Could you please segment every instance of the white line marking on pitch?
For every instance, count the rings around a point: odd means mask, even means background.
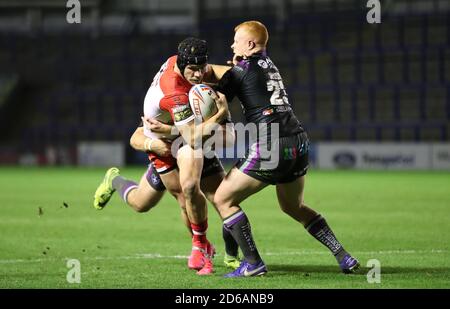
[[[123,260],[146,259],[187,259],[189,256],[181,255],[164,255],[157,253],[143,253],[130,256],[113,256],[105,257],[107,256],[85,257],[81,258],[81,260]],[[433,249],[429,250],[392,250],[370,251],[357,251],[351,252],[357,255],[392,255],[415,254],[427,254],[448,253],[448,250],[438,249]],[[272,256],[284,256],[307,255],[330,255],[328,251],[325,250],[321,251],[303,251],[281,252],[265,252],[261,255]],[[32,263],[66,260],[70,258],[65,258],[50,258],[28,259],[0,259],[0,264],[9,264]],[[216,256],[221,256],[221,254],[217,254]]]
[[[435,249],[429,250],[392,250],[370,251],[351,251],[352,254],[357,255],[371,255],[382,254],[386,255],[407,254],[420,254],[447,253],[449,250]],[[267,252],[262,255],[276,256],[293,255],[327,255],[330,253],[327,251],[294,251],[292,252]]]

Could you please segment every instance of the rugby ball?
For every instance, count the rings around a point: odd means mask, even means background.
[[[190,89],[189,94],[189,102],[192,110],[197,120],[204,122],[203,121],[207,120],[217,113],[218,109],[214,99],[217,95],[212,88],[204,84],[197,84]]]

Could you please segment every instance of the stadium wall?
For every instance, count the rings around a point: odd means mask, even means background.
[[[339,169],[392,170],[450,170],[450,143],[317,143],[315,151],[315,157],[311,159],[319,169]]]

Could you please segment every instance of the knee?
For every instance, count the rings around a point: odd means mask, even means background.
[[[199,192],[200,188],[198,181],[192,180],[187,180],[182,183],[181,184],[182,191],[185,198],[189,200],[191,200],[194,196],[195,194]]]
[[[149,211],[154,205],[150,204],[142,203],[133,202],[135,203],[130,203],[130,204],[135,211],[139,213],[144,213]]]
[[[288,215],[290,215],[291,212],[292,214],[292,210],[288,207],[286,205],[280,204],[280,207],[283,212]]]
[[[145,213],[149,211],[153,206],[149,206],[145,205],[140,207],[135,207],[136,212],[141,213]]]
[[[224,200],[222,196],[216,192],[216,194],[214,196],[213,200],[213,204],[219,211],[222,206],[223,208],[224,203]]]
[[[284,203],[280,203],[280,207],[282,211],[286,214],[291,216],[296,213],[297,213],[300,208],[301,210],[302,204]]]
[[[232,206],[233,206],[232,200],[223,194],[221,194],[218,192],[217,191],[214,197],[213,203],[216,208],[218,212],[222,214],[225,211]]]
[[[159,194],[153,194],[145,198],[139,199],[135,199],[131,204],[134,210],[139,213],[145,213],[149,211],[157,205],[161,199],[162,195],[162,193],[157,193]]]

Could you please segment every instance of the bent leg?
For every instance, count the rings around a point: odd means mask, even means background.
[[[141,178],[138,187],[129,191],[126,197],[126,201],[129,206],[138,212],[147,212],[152,208],[157,205],[157,204],[161,199],[164,194],[164,191],[157,191],[149,184],[145,173]]]
[[[250,223],[246,215],[238,205],[249,196],[263,189],[267,184],[261,182],[243,173],[234,167],[227,175],[218,188],[214,199],[215,203],[224,223],[224,229],[228,230],[239,245],[245,258],[245,261],[253,265],[259,265],[261,273],[266,271],[265,267],[259,254],[252,236]],[[234,276],[232,273],[230,276]]]
[[[206,177],[202,177],[200,185],[202,191],[205,195],[207,199],[211,202],[218,213],[220,218],[220,214],[214,201],[214,197],[218,188],[222,181],[225,177],[225,173],[223,171]],[[236,268],[239,266],[238,251],[238,245],[234,238],[228,230],[222,227],[222,236],[224,241],[226,254],[224,258],[224,262],[227,267]]]
[[[225,177],[220,185],[217,189],[214,199],[214,202],[222,218],[226,218],[240,210],[239,204],[253,194],[258,192],[268,185],[245,174],[235,167],[233,167]]]
[[[289,183],[279,184],[276,187],[278,200],[281,208],[284,212],[302,224],[309,233],[316,239],[330,250],[338,262],[340,267],[344,273],[350,273],[355,271],[359,266],[358,261],[352,257],[348,253],[337,239],[327,222],[322,216],[304,204],[304,195],[305,175]]]
[[[111,185],[114,190],[117,190],[122,199],[133,209],[138,212],[145,212],[149,210],[157,204],[162,197],[165,191],[158,191],[151,187],[146,178],[147,172],[141,177],[139,184],[131,180],[127,179],[120,175],[118,169],[117,170],[116,174],[111,181]]]
[[[215,209],[218,213],[220,215],[218,211],[214,201],[214,197],[218,188],[222,181],[225,177],[225,173],[223,172],[219,172],[221,173],[214,174],[207,177],[202,177],[200,182],[200,186],[201,190],[204,194],[207,200],[211,202]]]
[[[304,204],[304,196],[305,176],[301,176],[303,177],[298,178],[292,182],[283,184],[276,185],[276,190],[279,203],[281,210],[287,214],[297,221],[306,226],[317,216],[317,212],[310,208]]]

